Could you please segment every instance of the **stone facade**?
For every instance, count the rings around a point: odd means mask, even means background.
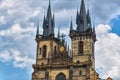
[[[95,70],[95,62],[94,51],[94,47],[96,40],[96,38],[95,29],[91,27],[91,22],[89,13],[89,9],[87,13],[86,12],[85,7],[84,0],[81,0],[81,8],[79,13],[77,10],[77,19],[76,17],[77,30],[74,30],[72,24],[72,20],[71,22],[69,35],[71,39],[71,48],[70,50],[64,38],[66,36],[60,34],[59,30],[57,39],[54,35],[54,15],[52,19],[50,2],[48,8],[47,15],[48,16],[44,17],[43,26],[44,31],[42,35],[39,34],[39,24],[38,26],[36,36],[37,47],[36,64],[33,65],[34,72],[32,74],[32,80],[97,80],[99,79],[99,75],[98,74]]]

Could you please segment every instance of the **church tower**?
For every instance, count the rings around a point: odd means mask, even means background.
[[[81,0],[81,4],[80,11],[77,10],[76,19],[77,28],[74,30],[72,25],[70,27],[69,35],[71,39],[72,43],[72,56],[73,54],[72,58],[74,64],[75,63],[81,64],[77,66],[75,66],[77,67],[73,69],[74,71],[73,70],[74,74],[73,72],[73,80],[77,80],[75,79],[79,80],[97,80],[96,78],[92,78],[91,74],[92,75],[96,75],[98,74],[95,71],[95,60],[94,51],[94,47],[96,40],[96,35],[94,26],[92,29],[91,21],[90,12],[89,14],[89,9],[88,9],[86,14],[86,10],[84,0]],[[84,75],[84,77],[80,77],[79,75],[79,79],[78,78],[78,76],[74,76],[75,75],[77,74],[75,73],[82,73],[80,74]],[[96,74],[93,74],[93,72],[96,73]],[[81,70],[80,71],[80,72],[77,71]],[[81,65],[82,65],[83,66],[79,66]],[[72,24],[72,22],[70,23]]]
[[[43,28],[43,32],[40,36],[39,31],[39,22],[37,26],[36,39],[35,38],[37,45],[36,58],[36,62],[33,66],[34,72],[33,70],[32,76],[32,80],[98,80],[98,75],[95,70],[95,61],[94,50],[94,46],[96,39],[96,37],[95,28],[92,28],[90,15],[89,10],[86,12],[84,0],[81,0],[81,4],[80,11],[77,11],[76,20],[77,27],[78,28],[74,29],[73,24],[71,19],[69,35],[71,39],[72,46],[71,51],[64,38],[65,36],[64,34],[60,35],[60,29],[58,29],[58,35],[56,38],[54,33],[55,23],[54,14],[52,14],[51,7],[51,3],[49,2],[48,10],[47,11],[47,15],[44,15],[43,23],[42,28]]]

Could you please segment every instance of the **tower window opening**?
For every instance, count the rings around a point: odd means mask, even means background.
[[[47,51],[47,46],[45,45],[43,46],[42,57],[45,58],[46,57]]]
[[[78,44],[78,48],[79,46],[78,51],[79,53],[83,53],[83,46],[84,48],[83,43],[81,40]]]
[[[40,55],[41,53],[41,47],[40,49]]]
[[[57,51],[57,47],[55,45],[54,50],[54,55],[55,55]]]

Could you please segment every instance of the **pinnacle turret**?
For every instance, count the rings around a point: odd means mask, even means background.
[[[39,21],[37,24],[36,36],[36,38],[39,38]]]
[[[60,28],[58,28],[58,34],[57,38],[60,39]]]
[[[90,13],[88,8],[87,13],[87,19],[88,27],[91,28],[91,18]]]
[[[79,13],[77,9],[76,20],[76,24],[79,24]]]
[[[72,18],[71,16],[71,20],[70,29],[71,32],[73,29]]]

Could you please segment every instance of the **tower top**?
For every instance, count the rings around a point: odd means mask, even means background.
[[[52,17],[51,5],[50,0],[49,1],[49,6],[48,4],[47,14],[45,18],[44,16],[43,25],[43,37],[54,37],[54,29],[55,25],[54,18],[54,13]]]
[[[81,0],[80,12],[77,11],[76,20],[77,27],[76,31],[79,33],[86,31],[91,27],[89,25],[91,20],[87,20],[90,19],[89,10],[88,13],[88,18],[87,15],[85,5],[84,0]]]

